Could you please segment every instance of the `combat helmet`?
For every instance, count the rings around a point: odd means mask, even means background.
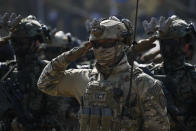
[[[158,34],[158,35],[160,39],[172,39],[186,37],[184,36],[190,35],[196,37],[196,29],[193,23],[192,22],[188,22],[174,15],[166,19],[165,17],[161,16],[159,20],[159,22],[156,18],[152,17],[150,22],[144,21],[143,22],[144,29],[147,34],[159,33]]]
[[[166,20],[162,16],[160,19],[159,31],[159,35],[161,39],[180,38],[185,37],[187,35],[191,35],[196,33],[196,31],[195,27],[193,23],[189,23],[186,21],[177,17],[177,16],[174,15],[170,17]]]
[[[112,16],[107,19],[99,20],[94,20],[92,23],[92,25],[90,31],[90,35],[89,40],[92,41],[108,39],[112,39],[123,40],[126,38],[127,38],[131,39],[133,31],[133,27],[131,22],[127,19],[122,19],[121,21],[117,18],[114,16]]]
[[[47,26],[42,24],[39,22],[37,20],[35,16],[30,15],[27,17],[22,19],[19,23],[13,30],[11,33],[11,38],[15,39],[22,38],[39,39],[41,43],[42,42],[45,42],[49,40],[50,39],[49,30]]]

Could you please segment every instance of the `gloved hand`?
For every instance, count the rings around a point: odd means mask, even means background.
[[[150,22],[149,22],[146,20],[143,21],[143,25],[145,33],[149,35],[153,34],[157,31],[158,27],[158,20],[156,18],[152,17]]]
[[[19,24],[22,18],[21,15],[18,15],[18,16],[14,13],[8,14],[10,13],[4,13],[4,15],[0,15],[0,29],[3,29],[7,31],[13,31],[15,27]]]

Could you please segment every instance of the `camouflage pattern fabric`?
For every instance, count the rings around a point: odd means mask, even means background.
[[[164,91],[167,97],[168,104],[167,106],[170,118],[171,130],[174,131],[194,131],[196,127],[196,116],[195,107],[193,106],[196,102],[196,74],[196,70],[195,66],[187,63],[185,63],[185,52],[184,48],[186,43],[192,42],[195,40],[194,35],[195,31],[191,23],[189,23],[175,16],[171,16],[166,20],[162,16],[160,19],[159,31],[160,37],[159,43],[160,41],[160,52],[163,59],[163,63],[155,66],[152,72],[156,76],[164,75],[164,77],[159,77],[164,83],[165,87]],[[164,30],[160,27],[165,27]]]
[[[22,97],[21,100],[20,98],[22,109],[20,110],[24,109],[33,118],[29,118],[29,121],[21,121],[24,112],[20,111],[21,115],[18,114],[18,111],[16,114],[16,107],[14,106],[20,106],[12,102],[9,104],[11,104],[5,113],[6,113],[8,118],[9,118],[9,114],[8,110],[10,110],[15,113],[10,114],[12,119],[15,117],[15,121],[14,124],[12,123],[12,127],[16,127],[20,125],[22,125],[22,127],[20,126],[19,130],[31,130],[27,128],[31,128],[34,130],[51,130],[52,128],[60,130],[64,130],[65,109],[63,105],[65,105],[64,100],[66,99],[58,97],[56,98],[47,95],[41,92],[37,89],[36,83],[39,75],[40,75],[41,71],[45,65],[43,61],[39,60],[36,56],[29,56],[27,61],[22,60],[22,66],[21,64],[20,66],[21,62],[19,58],[17,62],[18,64],[18,68],[14,68],[16,69],[8,76],[10,84],[8,85],[10,89],[13,88],[13,93],[23,93],[21,94],[12,94],[9,90],[7,95],[18,95]],[[14,92],[14,88],[16,87],[18,91],[19,90],[21,91],[19,92]],[[29,60],[32,60],[32,62],[28,64]],[[11,98],[15,99],[16,98],[11,96]],[[23,68],[19,68],[21,65]],[[13,121],[11,119],[10,122],[12,122]],[[27,126],[27,125],[31,125],[32,126]],[[26,116],[24,117],[28,117],[30,116]],[[1,88],[3,88],[2,85]]]
[[[10,88],[13,92],[8,94],[10,96],[18,96],[17,92],[14,92],[14,88],[15,86],[19,89],[22,94],[22,99],[20,99],[19,103],[15,103],[14,105],[11,105],[11,111],[16,112],[8,125],[11,125],[14,130],[24,130],[29,131],[33,130],[40,131],[47,131],[56,130],[60,131],[62,130],[66,130],[67,126],[64,120],[67,118],[67,114],[66,110],[68,109],[66,103],[68,101],[61,97],[54,97],[47,95],[43,93],[38,89],[36,84],[39,76],[42,70],[46,64],[46,62],[39,59],[37,55],[37,50],[40,42],[47,42],[49,39],[49,31],[45,25],[39,23],[34,16],[29,16],[20,20],[12,18],[13,22],[16,23],[12,29],[11,28],[10,37],[11,43],[14,49],[16,56],[16,60],[17,66],[10,76],[5,79],[5,81],[9,80]],[[67,125],[72,128],[77,127],[76,123],[71,123],[73,124]],[[26,111],[28,113],[28,117],[24,115]],[[18,109],[19,105],[20,104],[21,109]],[[4,20],[4,18],[0,17]],[[17,20],[17,22],[13,21]]]
[[[130,77],[129,71],[130,67],[125,56],[117,66],[115,66],[113,71],[107,79],[95,68],[93,69],[74,69],[66,70],[67,66],[73,61],[74,61],[85,54],[89,48],[88,43],[82,47],[78,48],[75,48],[68,52],[62,54],[51,61],[44,69],[38,81],[38,86],[40,90],[50,95],[57,96],[68,96],[76,98],[81,105],[82,105],[81,97],[84,96],[86,90],[89,84],[90,80],[90,75],[94,73],[96,74],[94,80],[100,84],[102,83],[104,86],[104,80],[112,84],[111,88],[113,89],[117,88],[123,91],[123,95],[120,99],[120,109],[124,105],[128,90],[129,86]],[[161,88],[162,87],[160,83],[151,77],[145,74],[139,69],[135,68],[134,73],[133,84],[133,88],[130,101],[131,105],[129,112],[129,116],[124,116],[124,118],[120,119],[119,112],[117,112],[117,118],[116,116],[112,124],[116,125],[120,122],[124,123],[124,125],[119,124],[119,130],[130,129],[134,130],[157,131],[169,131],[169,123],[167,115],[166,103],[165,98],[163,92]],[[114,126],[109,129],[115,128]]]

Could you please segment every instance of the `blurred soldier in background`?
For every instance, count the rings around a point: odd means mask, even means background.
[[[155,66],[152,70],[155,77],[158,78],[164,82],[166,88],[164,90],[167,97],[168,105],[168,110],[171,120],[171,130],[178,131],[194,131],[196,127],[196,109],[194,105],[196,104],[196,69],[194,65],[189,64],[185,62],[186,53],[185,46],[190,43],[194,43],[196,39],[196,33],[195,26],[190,22],[181,19],[175,16],[173,16],[166,19],[162,16],[159,21],[152,17],[150,24],[146,21],[143,22],[144,28],[147,34],[154,34],[158,33],[159,40],[160,44],[160,52],[163,59],[163,63]]]
[[[15,52],[16,56],[16,60],[17,66],[10,72],[9,77],[5,77],[1,82],[1,97],[9,99],[10,100],[3,100],[0,107],[2,111],[12,110],[10,114],[2,115],[5,117],[9,116],[12,118],[9,122],[11,122],[12,129],[15,131],[31,131],[29,130],[39,131],[64,130],[65,126],[65,120],[66,110],[64,98],[60,97],[52,97],[47,95],[43,93],[38,90],[36,84],[39,76],[42,70],[47,63],[43,61],[38,57],[37,52],[39,45],[43,42],[47,42],[50,38],[49,31],[45,25],[39,23],[34,16],[29,16],[23,19],[16,17],[13,13],[10,17],[7,13],[1,17],[2,23],[2,28],[9,29],[10,35],[2,39],[2,41],[10,40]],[[1,130],[12,130],[8,127],[4,126]],[[1,118],[3,122],[5,119]],[[0,43],[6,43],[5,41]],[[6,125],[10,126],[10,123]]]
[[[47,44],[42,44],[39,49],[39,54],[42,59],[52,60],[54,58],[62,53],[71,49],[75,47],[82,46],[80,45],[84,43],[83,42],[77,38],[72,36],[71,33],[64,33],[63,31],[59,31],[52,35],[52,40],[50,44],[46,43]],[[75,68],[73,69],[80,68],[93,68],[94,64],[94,60],[93,62],[94,56],[92,51],[89,51],[87,55],[84,57],[82,57],[76,61],[72,62],[68,67],[69,68]]]
[[[82,42],[78,39],[72,36],[71,33],[66,33],[66,34],[62,31],[57,31],[59,32],[54,32],[54,35],[50,36],[53,37],[50,39],[52,39],[50,43],[51,44],[46,43],[41,45],[39,50],[41,58],[44,59],[50,60],[54,58],[56,56],[60,54],[65,51],[67,51],[73,48],[74,47],[76,47],[80,45],[81,43]]]

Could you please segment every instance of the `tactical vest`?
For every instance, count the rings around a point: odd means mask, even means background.
[[[125,129],[131,131],[134,129],[134,126],[136,122],[127,118],[126,120],[122,118],[122,112],[123,106],[125,103],[125,101],[122,101],[123,93],[122,89],[121,88],[117,88],[112,86],[112,82],[105,80],[98,81],[96,77],[97,73],[90,75],[90,80],[88,84],[88,86],[83,97],[82,98],[82,102],[80,110],[80,131],[120,131],[121,129]]]

